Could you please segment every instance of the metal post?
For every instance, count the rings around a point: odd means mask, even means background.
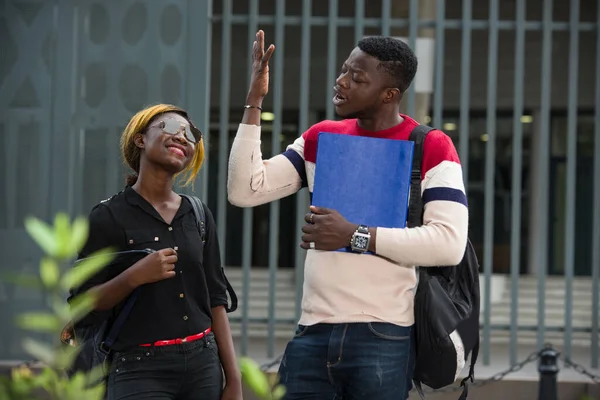
[[[545,0],[543,10],[543,31],[541,73],[541,102],[537,161],[533,167],[537,172],[537,183],[538,200],[531,212],[535,215],[535,226],[531,231],[537,233],[534,239],[534,247],[532,251],[536,264],[535,266],[538,280],[537,284],[538,294],[538,333],[537,338],[538,348],[543,345],[545,334],[545,294],[546,285],[548,241],[549,175],[550,111],[552,64],[552,20],[553,0]]]
[[[558,400],[557,393],[557,377],[559,370],[558,364],[557,364],[559,353],[550,344],[546,344],[546,346],[540,351],[539,356],[538,370],[540,377],[539,385],[538,400]]]
[[[253,238],[252,231],[254,208],[244,208],[243,213],[242,272],[242,293],[241,312],[242,316],[241,327],[241,347],[240,351],[242,355],[246,355],[248,347],[249,309],[251,271]],[[249,6],[248,41],[248,67],[247,86],[249,86],[251,78],[251,73],[253,44],[258,27],[258,0],[251,0]]]
[[[568,96],[568,118],[566,196],[564,252],[565,284],[564,321],[565,325],[564,346],[564,352],[567,357],[571,356],[573,301],[573,287],[575,252],[575,219],[577,167],[577,111],[579,55],[579,33],[577,25],[579,21],[579,0],[571,0],[570,19],[570,26]]]
[[[227,245],[226,235],[227,221],[227,191],[226,187],[227,177],[227,165],[229,149],[230,90],[231,84],[231,58],[232,32],[231,20],[233,8],[232,0],[224,0],[222,3],[223,8],[222,12],[223,18],[221,22],[221,51],[220,68],[221,74],[220,85],[220,112],[218,146],[218,179],[217,202],[217,212],[216,221],[221,254],[222,263],[226,265]]]
[[[207,57],[212,52],[212,0],[204,0],[198,1],[188,0],[187,38],[187,57],[186,74],[187,78],[186,100],[188,111],[192,114],[203,134],[205,150],[208,154],[210,146],[210,114],[211,72],[211,57]],[[205,161],[197,179],[199,188],[194,191],[203,201],[207,202],[208,182],[208,162]]]
[[[484,241],[483,258],[484,280],[484,308],[483,353],[484,365],[489,365],[490,361],[491,311],[491,278],[493,271],[494,225],[494,200],[495,190],[494,181],[496,166],[495,162],[496,156],[496,109],[497,69],[499,0],[490,0],[490,29],[489,34],[488,57],[487,123],[486,129],[488,137],[486,145],[484,209]]]
[[[594,123],[595,129],[594,142],[594,189],[593,224],[592,243],[600,243],[600,72],[597,67],[600,66],[600,0],[597,1],[596,36],[596,77],[595,100],[596,107]],[[600,296],[600,247],[595,245],[592,250],[592,334],[591,353],[592,359],[591,364],[592,368],[598,368],[600,348],[599,344]]]
[[[285,2],[276,2],[275,39],[277,49],[274,54],[273,101],[273,111],[275,115],[273,126],[271,149],[272,156],[279,154],[281,145],[280,140],[280,136],[282,131],[283,109],[282,105],[283,101],[284,48],[285,18]],[[276,287],[276,274],[278,269],[279,255],[279,231],[280,201],[275,201],[270,203],[269,225],[269,254],[268,258],[269,274],[269,296],[268,319],[268,358],[274,357],[275,335],[276,312],[275,305],[276,297],[275,293]]]
[[[510,252],[511,259],[510,264],[511,285],[510,330],[510,365],[517,364],[518,293],[520,266],[521,225],[522,211],[521,207],[522,183],[523,126],[521,120],[523,112],[523,92],[525,57],[525,28],[526,0],[518,0],[516,7],[517,21],[515,47],[515,68],[514,89],[513,142],[512,175],[511,243]]]
[[[300,85],[299,133],[302,133],[308,129],[309,125],[310,97],[310,65],[309,63],[311,51],[311,34],[310,19],[312,12],[312,5],[311,0],[303,0],[302,9],[302,22],[301,33],[302,37],[301,58]],[[295,289],[296,293],[295,314],[296,320],[299,320],[301,315],[301,302],[303,291],[304,263],[306,252],[298,246],[296,246],[295,255]],[[308,202],[308,194],[304,191],[300,191],[296,196],[296,243],[300,243],[302,234],[301,229],[304,223],[304,216],[307,211]]]
[[[471,44],[472,28],[471,24],[472,16],[472,0],[463,0],[462,28],[461,61],[461,76],[460,111],[459,134],[459,153],[463,174],[463,179],[468,194],[468,178],[469,156],[470,124],[470,114],[469,116],[470,104],[471,70]]]
[[[410,0],[409,19],[409,45],[414,51],[416,48],[417,34],[417,30],[419,22],[419,17],[418,0]],[[407,107],[407,114],[411,116],[415,116],[415,101],[416,97],[415,84],[414,82],[410,86],[408,90]]]
[[[327,81],[326,116],[327,119],[334,119],[335,112],[332,100],[334,93],[333,88],[335,84],[337,65],[337,52],[338,8],[338,0],[330,0],[329,4],[328,21],[329,19],[328,30],[328,45],[327,68]]]
[[[433,126],[443,127],[443,99],[444,77],[444,63],[445,45],[444,41],[445,35],[445,26],[444,22],[445,10],[445,0],[438,0],[436,7],[435,49],[435,75],[434,80],[435,84],[434,101],[434,109]]]

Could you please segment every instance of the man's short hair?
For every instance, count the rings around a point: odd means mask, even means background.
[[[399,90],[403,93],[408,89],[414,78],[417,70],[418,62],[414,53],[410,47],[403,41],[389,37],[383,36],[373,36],[362,39],[358,43],[358,48],[362,51],[376,58],[380,63],[378,67],[384,69],[388,73]]]

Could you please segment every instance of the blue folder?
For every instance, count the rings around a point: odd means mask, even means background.
[[[321,132],[319,135],[316,162],[315,179],[312,198],[312,205],[335,209],[350,222],[371,227],[402,228],[406,227],[414,142],[406,140],[397,140]]]

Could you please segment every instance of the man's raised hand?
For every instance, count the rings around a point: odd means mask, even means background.
[[[252,73],[249,91],[247,98],[247,104],[253,106],[261,106],[263,98],[265,97],[268,92],[269,78],[269,67],[268,63],[275,49],[275,47],[272,43],[266,51],[264,49],[264,32],[260,29],[256,35],[256,39],[253,44],[252,59]]]

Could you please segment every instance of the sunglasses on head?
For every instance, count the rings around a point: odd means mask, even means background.
[[[184,137],[190,142],[194,144],[198,143],[202,139],[202,134],[199,129],[191,124],[186,124],[179,121],[175,119],[164,119],[154,126],[160,128],[165,134],[175,135],[182,131],[184,132]]]

